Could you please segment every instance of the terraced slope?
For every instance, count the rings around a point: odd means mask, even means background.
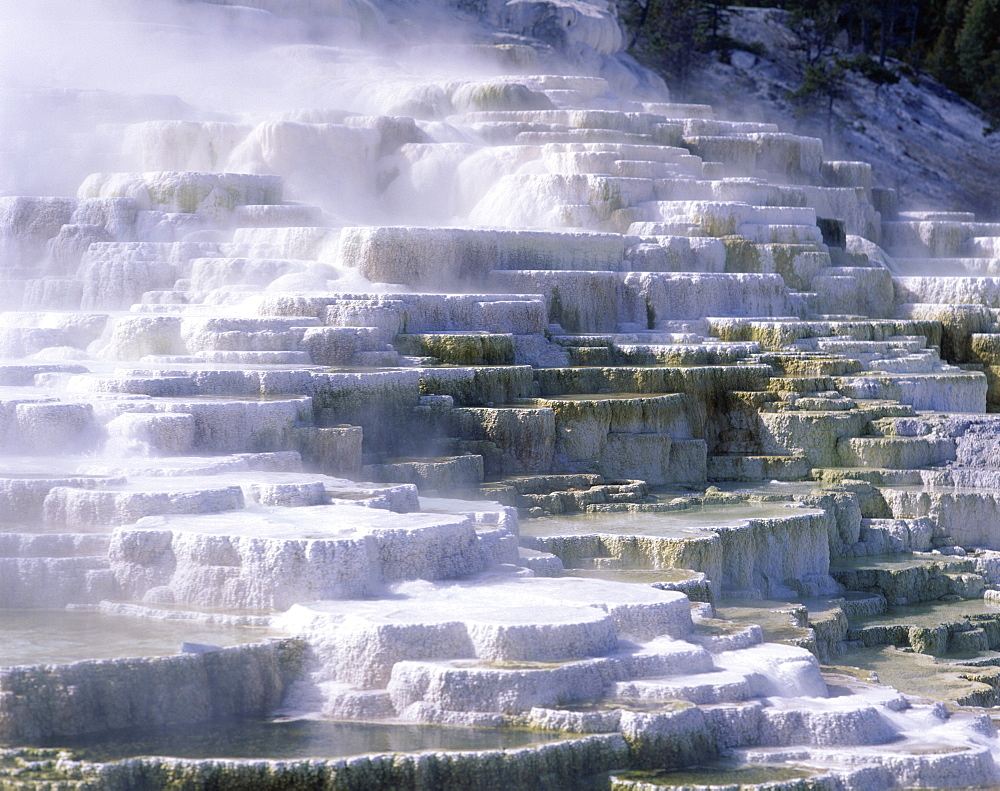
[[[65,608],[97,624],[80,661],[52,665],[59,619],[34,652],[11,654],[0,671],[0,740],[10,745],[0,775],[104,787],[325,782],[344,788],[533,786],[641,788],[650,775],[724,758],[714,774],[827,788],[965,787],[998,782],[991,722],[977,707],[998,702],[992,664],[1000,629],[987,607],[1000,580],[996,390],[997,287],[991,272],[1000,228],[963,215],[895,214],[864,163],[825,161],[821,141],[718,118],[710,106],[672,104],[665,89],[626,59],[616,19],[600,2],[423,9],[357,3],[186,3],[163,34],[197,41],[204,20],[252,32],[257,50],[294,66],[313,107],[222,116],[170,98],[28,91],[18,101],[67,113],[75,142],[73,162],[93,164],[74,197],[0,196],[0,565],[0,607],[9,612]],[[555,743],[500,750],[272,764],[215,760],[34,764],[28,747],[113,738],[122,730],[202,726],[274,716],[419,725],[429,741],[438,726],[536,729]],[[219,633],[219,645],[191,640],[174,656],[161,646],[96,650],[117,623],[140,630],[168,620]],[[864,672],[820,667],[916,662],[950,651],[965,652],[936,685],[879,685]],[[417,34],[428,17],[474,37],[431,64]],[[67,139],[14,138],[12,159],[30,163],[68,143]],[[886,626],[886,609],[933,601],[931,615]],[[976,598],[974,618],[948,607]]]

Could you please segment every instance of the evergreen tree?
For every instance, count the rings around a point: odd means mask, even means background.
[[[732,42],[724,33],[729,10],[726,0],[628,0],[621,4],[621,15],[632,35],[630,49],[642,63],[662,73],[672,85],[682,93],[691,71],[700,54],[718,50],[726,51]]]
[[[731,48],[732,41],[724,31],[730,14],[729,6],[726,0],[704,0],[702,11],[703,25],[707,33],[707,47],[712,50],[719,51],[727,55]]]
[[[801,86],[790,95],[794,98],[809,102],[819,100],[825,102],[827,132],[831,133],[833,124],[833,113],[835,101],[843,96],[843,81],[845,70],[844,62],[838,58],[827,58],[812,64],[808,64],[805,69]]]
[[[962,27],[955,41],[956,58],[962,81],[968,88],[972,98],[994,121],[1000,117],[1000,0],[973,0],[966,13]]]
[[[931,19],[932,27],[938,31],[926,60],[926,66],[929,72],[951,88],[958,89],[961,84],[961,73],[955,55],[955,44],[964,22],[969,0],[947,0],[942,11],[939,7]]]
[[[818,67],[833,56],[835,48],[835,41],[842,29],[840,16],[841,12],[841,4],[835,0],[810,0],[806,2],[797,2],[791,7],[788,25],[796,37],[796,48],[802,65],[803,75],[808,67]]]
[[[791,92],[791,97],[799,102],[802,107],[820,102],[825,105],[827,132],[832,130],[834,103],[842,94],[842,86],[845,69],[844,61],[839,56],[835,43],[842,30],[841,18],[842,4],[836,0],[798,0],[791,9],[788,24],[796,38],[795,48],[798,55],[802,81],[798,89]]]
[[[700,13],[701,7],[699,0],[647,0],[651,7],[647,37],[651,57],[658,63],[660,68],[675,85],[683,90],[691,72],[693,54],[702,49],[705,39],[705,31]]]

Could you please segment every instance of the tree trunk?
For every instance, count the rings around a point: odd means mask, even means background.
[[[648,18],[651,6],[656,0],[646,0],[645,4],[637,3],[642,10],[633,30],[631,31],[630,40],[628,46],[628,50],[635,46],[639,39],[640,33]]]
[[[881,30],[880,53],[880,65],[884,66],[886,57],[891,30],[890,4],[886,3],[882,7]]]

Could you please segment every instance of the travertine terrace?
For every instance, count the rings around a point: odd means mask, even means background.
[[[87,788],[650,788],[652,784],[848,789],[967,787],[1000,783],[994,727],[983,708],[1000,703],[1000,620],[988,607],[1000,594],[1000,425],[988,411],[1000,402],[1000,227],[964,214],[907,212],[863,163],[825,160],[822,143],[761,123],[727,122],[709,106],[671,103],[667,86],[629,60],[614,9],[602,0],[424,2],[185,2],[139,30],[172,45],[254,41],[253,55],[295,85],[294,106],[259,102],[224,110],[163,93],[34,86],[6,88],[0,171],[0,505],[0,615],[9,645],[0,651],[0,782]],[[298,761],[267,753],[96,761],[39,749],[145,729],[212,728],[273,718],[416,725],[416,734],[459,728],[542,735],[518,747],[453,750],[316,754]]]

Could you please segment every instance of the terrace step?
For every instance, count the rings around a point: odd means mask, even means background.
[[[708,481],[741,481],[750,482],[775,480],[782,481],[792,481],[808,479],[811,475],[810,465],[805,455],[795,454],[786,456],[776,455],[709,455],[707,462]]]
[[[839,443],[838,448],[842,462],[845,466],[876,467],[906,470],[940,464],[955,460],[955,443],[953,439],[903,436],[884,437],[861,437],[847,438]]]
[[[402,459],[392,459],[380,464],[365,465],[360,472],[365,479],[377,482],[414,484],[421,493],[433,491],[442,492],[472,492],[484,481],[483,456],[468,454],[454,457]]]
[[[643,701],[657,701],[684,700],[697,704],[744,701],[753,696],[753,689],[760,684],[740,673],[717,670],[713,672],[687,675],[680,677],[652,678],[615,683],[611,693],[618,698]]]

